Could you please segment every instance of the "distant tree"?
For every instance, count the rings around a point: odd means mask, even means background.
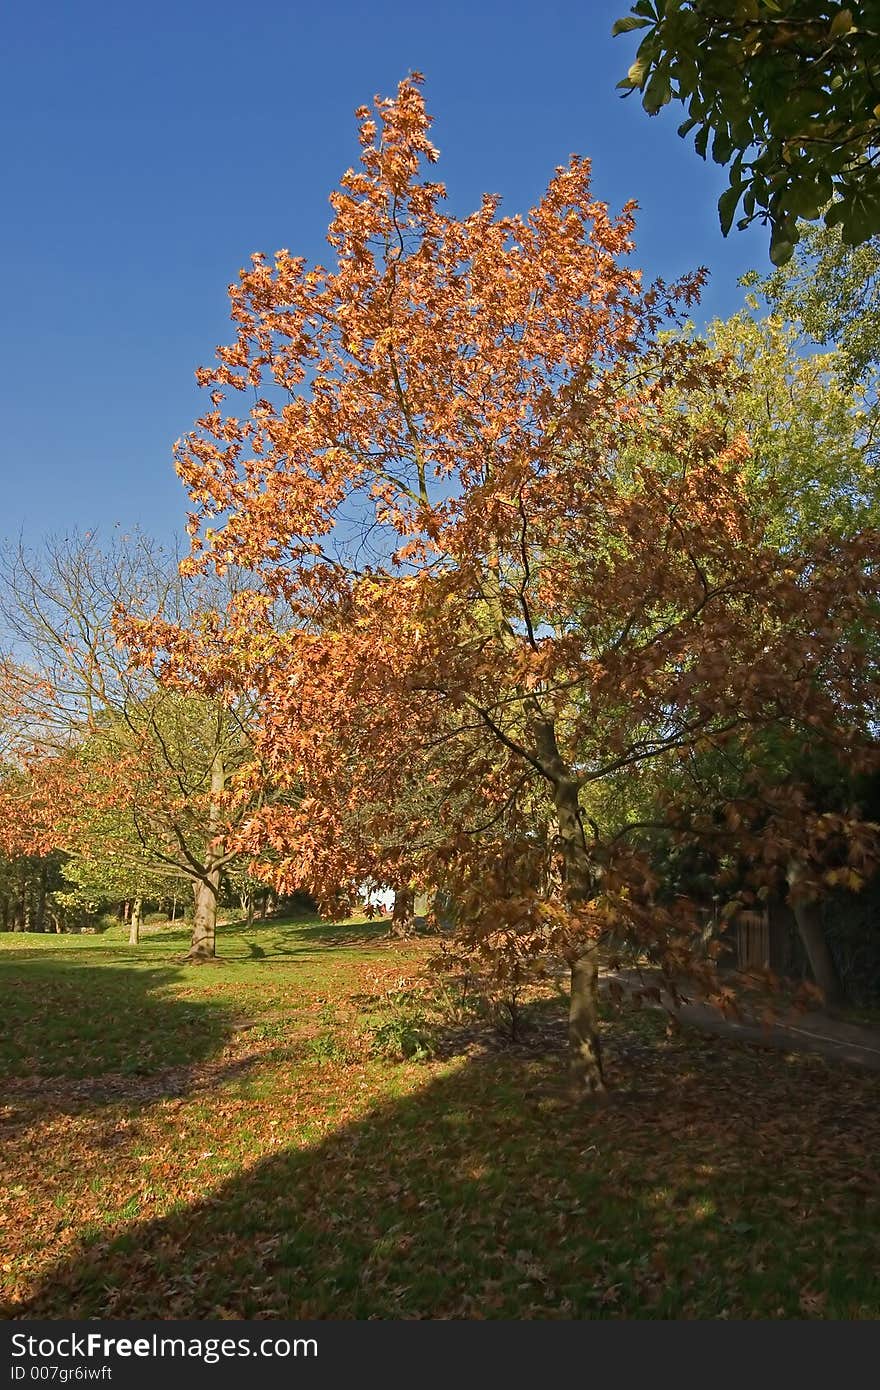
[[[868,393],[852,381],[849,359],[839,347],[820,352],[805,336],[802,326],[775,313],[762,314],[758,294],[750,294],[745,309],[725,320],[714,320],[703,335],[711,355],[728,360],[732,371],[740,375],[740,390],[725,408],[726,425],[742,431],[750,442],[750,455],[744,465],[744,480],[753,503],[765,513],[773,540],[783,549],[805,542],[819,532],[844,536],[880,524],[880,475],[877,471],[875,405]],[[722,426],[717,404],[709,394],[704,421]],[[687,408],[699,411],[699,396],[693,392]]]
[[[851,387],[860,386],[876,408],[880,373],[880,236],[854,248],[843,243],[838,228],[803,225],[796,254],[784,267],[763,278],[751,271],[742,282],[764,297],[772,311],[786,321],[797,325],[812,343],[837,349],[836,373]],[[871,422],[876,436],[876,419]]]
[[[222,872],[238,855],[225,841],[248,801],[232,792],[233,778],[251,758],[250,727],[254,707],[245,692],[230,697],[220,688],[211,696],[164,687],[157,669],[121,637],[115,625],[124,611],[130,621],[162,614],[181,623],[210,625],[210,596],[205,585],[183,584],[174,559],[141,534],[104,548],[94,535],[44,543],[42,550],[31,554],[22,547],[7,549],[0,565],[0,609],[8,643],[25,659],[31,676],[18,725],[28,746],[27,775],[9,806],[8,822],[88,863],[92,871],[116,874],[138,883],[160,877],[191,885],[195,907],[190,958],[200,960],[215,955],[216,920]]]
[[[645,111],[654,115],[673,98],[688,107],[688,117],[678,130],[682,136],[695,129],[695,149],[704,159],[709,149],[716,164],[730,165],[730,186],[718,202],[722,230],[727,235],[742,200],[741,229],[757,218],[771,225],[770,257],[777,266],[787,262],[800,235],[798,219],[823,219],[826,227],[839,227],[845,244],[859,245],[880,231],[880,5],[877,0],[855,0],[847,6],[825,0],[637,0],[628,15],[615,22],[614,34],[645,29],[634,63],[620,86],[641,93]]]

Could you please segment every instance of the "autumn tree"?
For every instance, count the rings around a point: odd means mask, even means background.
[[[688,415],[688,394],[715,392],[723,420],[729,370],[697,345],[666,334],[696,300],[703,275],[646,287],[631,264],[634,205],[615,217],[592,194],[588,161],[573,157],[527,217],[503,215],[494,196],[461,220],[443,210],[444,186],[422,178],[422,163],[437,160],[417,76],[360,112],[361,161],[332,196],[331,267],[312,266],[284,251],[255,258],[230,291],[236,339],[200,377],[212,404],[177,451],[177,467],[194,500],[192,570],[235,563],[253,575],[246,616],[234,608],[209,655],[167,625],[153,637],[180,680],[200,676],[207,689],[236,678],[261,694],[259,750],[271,777],[297,778],[304,797],[297,807],[267,807],[251,817],[245,841],[278,855],[278,884],[308,887],[327,910],[339,910],[366,879],[443,884],[458,903],[458,946],[512,973],[536,958],[564,959],[571,977],[569,1032],[574,1077],[588,1093],[603,1089],[598,1033],[599,946],[613,932],[630,934],[675,972],[692,962],[696,932],[687,904],[661,904],[636,823],[603,812],[609,780],[778,723],[839,741],[857,758],[865,727],[862,655],[839,636],[877,590],[876,537],[820,538],[781,557],[744,488],[748,441]],[[222,410],[227,392],[256,398],[237,415]],[[289,620],[279,633],[271,616],[282,606]]]
[[[673,99],[687,106],[688,117],[678,130],[682,137],[693,131],[697,153],[729,168],[729,187],[718,202],[722,231],[727,234],[742,202],[741,229],[757,218],[771,225],[770,257],[777,266],[787,263],[800,236],[799,219],[823,219],[825,228],[838,227],[846,244],[859,245],[880,231],[880,9],[875,0],[855,0],[847,6],[828,0],[636,0],[629,13],[614,24],[614,34],[642,31],[636,57],[620,87],[640,93],[645,110],[652,116]]]
[[[20,722],[28,737],[27,778],[19,783],[17,804],[10,803],[9,820],[88,864],[93,878],[101,864],[134,885],[156,880],[191,884],[195,907],[191,959],[200,960],[215,955],[216,918],[223,869],[237,858],[225,839],[247,801],[233,797],[230,784],[237,770],[252,757],[249,728],[253,709],[246,694],[217,690],[211,695],[165,688],[141,651],[134,652],[113,624],[161,615],[182,625],[210,624],[211,595],[204,586],[182,584],[175,560],[143,535],[136,535],[104,548],[95,535],[46,543],[37,555],[20,546],[6,550],[0,571],[0,604],[7,640],[26,660],[31,679]]]

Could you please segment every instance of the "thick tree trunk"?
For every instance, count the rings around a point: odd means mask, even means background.
[[[395,891],[390,930],[391,936],[404,937],[412,931],[414,924],[414,892],[410,887],[406,886]]]
[[[139,945],[140,928],[142,917],[142,898],[138,897],[133,901],[129,927],[129,934],[128,945]]]
[[[194,922],[190,950],[187,957],[194,962],[201,962],[216,957],[216,930],[217,910],[220,882],[220,868],[208,868],[205,880],[195,880],[193,885],[194,901]]]
[[[821,920],[821,913],[817,902],[804,900],[795,893],[789,901],[815,983],[823,993],[826,1006],[835,1007],[843,1002],[843,991],[840,979],[826,939]],[[803,872],[799,864],[791,864],[788,870],[788,881],[791,889],[797,884]]]
[[[455,905],[449,894],[442,890],[438,890],[434,896],[433,905],[433,914],[438,930],[448,933],[454,931],[457,921]]]

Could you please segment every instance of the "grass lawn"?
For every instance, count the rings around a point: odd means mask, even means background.
[[[451,1021],[437,1055],[400,1061],[376,1052],[377,1040],[420,1037],[421,1020],[403,1016],[393,997],[401,982],[418,975],[432,942],[389,943],[383,923],[328,926],[310,920],[221,929],[222,964],[194,968],[178,963],[186,935],[163,929],[130,949],[119,931],[80,937],[1,935],[0,1129],[4,1170],[0,1187],[0,1285],[6,1317],[581,1318],[880,1317],[880,1076],[714,1038],[666,1037],[661,1015],[631,1014],[608,1025],[607,1053],[614,1100],[602,1109],[571,1105],[564,1082],[562,1009],[552,995],[532,1008],[536,1027],[517,1045],[504,1045],[487,1026]]]

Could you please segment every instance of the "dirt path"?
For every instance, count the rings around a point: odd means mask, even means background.
[[[700,1031],[786,1051],[807,1052],[823,1056],[830,1060],[852,1064],[880,1071],[880,1029],[836,1020],[820,1010],[782,1016],[772,1024],[765,1024],[745,1011],[740,1021],[725,1017],[718,1008],[694,996],[693,987],[682,986],[682,990],[689,1000],[673,1011],[671,995],[661,990],[659,999],[645,1000],[649,1006],[675,1012],[679,1021]],[[657,977],[651,971],[621,970],[602,974],[605,981],[615,981],[629,992],[657,985]]]

